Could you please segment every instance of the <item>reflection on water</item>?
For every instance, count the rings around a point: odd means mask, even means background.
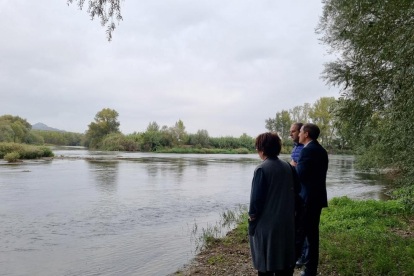
[[[112,193],[116,192],[117,186],[118,168],[119,162],[115,161],[98,161],[88,160],[87,162],[91,175],[95,178],[95,182],[97,187],[101,192],[106,193]]]
[[[85,149],[55,148],[56,156],[64,155],[71,158],[51,161],[29,161],[15,166],[0,162],[0,274],[7,275],[165,275],[174,271],[192,258],[195,245],[190,241],[191,231],[195,220],[200,228],[207,223],[214,224],[222,211],[248,204],[253,169],[261,162],[256,155],[205,155],[159,154],[91,151]],[[364,198],[383,199],[384,180],[375,175],[355,171],[353,156],[331,156],[327,181],[329,198],[346,195],[353,198]],[[289,155],[282,155],[282,159],[289,160]]]

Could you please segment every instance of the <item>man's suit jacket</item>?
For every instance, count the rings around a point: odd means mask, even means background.
[[[326,151],[315,139],[306,145],[302,150],[299,157],[297,165],[297,171],[302,187],[301,195],[305,201],[308,209],[317,209],[327,207],[326,177],[328,166],[328,156]]]

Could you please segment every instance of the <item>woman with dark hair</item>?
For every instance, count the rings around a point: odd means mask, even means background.
[[[295,251],[295,194],[299,194],[300,190],[300,185],[297,179],[296,173],[288,163],[279,159],[282,144],[281,140],[277,134],[272,132],[268,132],[259,135],[255,141],[256,149],[260,157],[263,161],[255,170],[252,185],[249,212],[249,229],[250,245],[254,269],[258,270],[258,275],[275,275],[292,276],[296,260]]]

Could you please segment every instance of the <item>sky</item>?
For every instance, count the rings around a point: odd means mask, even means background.
[[[211,136],[239,136],[245,133],[254,137],[265,131],[265,119],[275,116],[276,112],[309,102],[313,103],[321,97],[339,97],[338,89],[328,87],[321,78],[323,64],[335,59],[327,53],[328,48],[321,44],[315,31],[322,12],[321,0],[262,1],[210,0],[162,0],[141,1],[125,0],[122,6],[123,20],[117,26],[111,42],[107,41],[105,30],[97,18],[92,22],[85,8],[81,12],[75,4],[68,6],[66,0],[0,0],[0,115],[9,114],[25,118],[32,124],[41,122],[51,127],[79,133],[85,132],[97,112],[104,108],[114,109],[119,113],[120,129],[125,134],[144,131],[151,120],[161,125],[171,126],[181,118],[188,132],[193,133],[205,128]]]

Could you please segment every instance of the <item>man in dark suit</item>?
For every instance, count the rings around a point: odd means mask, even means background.
[[[299,143],[305,144],[300,154],[297,165],[297,171],[302,187],[301,195],[304,199],[306,204],[305,229],[308,245],[308,249],[305,258],[305,271],[300,272],[302,276],[313,276],[317,275],[317,269],[319,257],[319,228],[320,216],[322,208],[327,207],[326,177],[328,166],[328,156],[326,150],[318,143],[317,139],[320,133],[319,127],[314,124],[308,123],[302,126],[299,135]]]

